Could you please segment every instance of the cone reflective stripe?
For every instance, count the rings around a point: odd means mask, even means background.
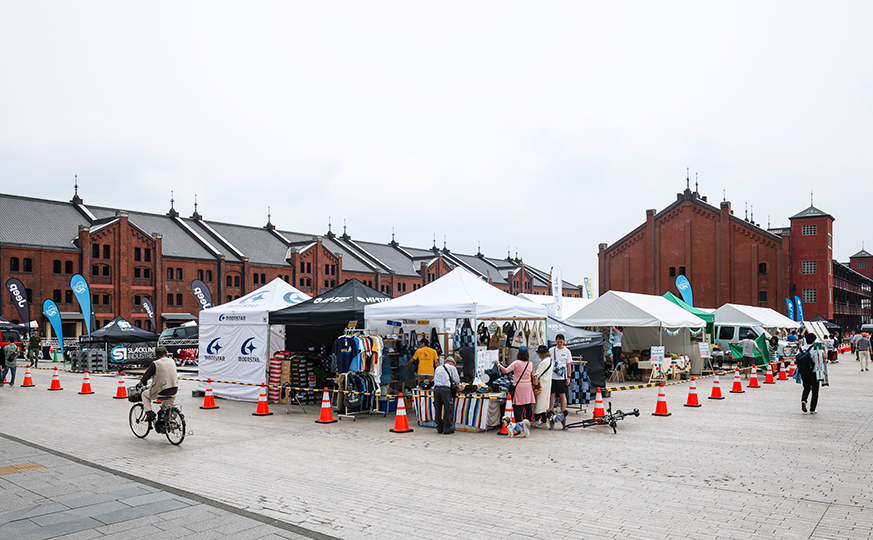
[[[761,387],[758,380],[757,373],[757,368],[754,364],[751,368],[749,384],[748,382],[747,388],[759,388]]]
[[[787,380],[788,378],[786,373],[784,361],[780,363],[780,368],[779,373],[777,379],[780,380]]]
[[[87,370],[85,370],[82,387],[79,394],[92,394],[94,393],[91,388],[89,375]]]
[[[398,395],[398,397],[395,424],[394,428],[389,430],[390,432],[399,433],[405,433],[414,431],[409,427],[405,405],[402,393]]]
[[[731,389],[730,393],[744,393],[740,378],[739,368],[737,367],[735,372],[735,376],[732,389]]]
[[[211,377],[207,381],[207,386],[205,394],[204,403],[199,409],[215,409],[219,408],[215,403],[213,391],[211,385]]]
[[[335,423],[336,421],[333,417],[332,410],[328,388],[325,386],[321,408],[320,417],[314,422],[323,424],[330,423]]]
[[[264,416],[270,415],[274,414],[270,412],[268,406],[266,390],[265,383],[262,383],[257,408],[255,413],[252,413],[252,415],[257,416]]]
[[[664,384],[662,380],[659,386],[659,390],[658,401],[656,407],[656,411],[651,415],[658,416],[669,416],[672,414],[668,412],[667,407],[666,398],[664,388]]]
[[[721,392],[718,375],[717,371],[714,376],[713,385],[711,395],[708,399],[725,399]]]
[[[116,396],[112,397],[115,399],[127,399],[128,397],[126,388],[122,372],[119,372],[119,378],[117,391]]]
[[[55,366],[53,373],[51,384],[48,390],[53,391],[62,390],[60,384],[58,372]]]
[[[793,377],[796,369],[794,359],[792,359],[790,365],[789,364],[788,375],[789,377]]]
[[[775,381],[773,377],[772,366],[772,364],[768,364],[768,366],[765,378],[764,384],[775,384]]]
[[[23,383],[20,387],[31,387],[35,386],[33,383],[30,368],[28,367],[25,372],[25,375]]]
[[[595,406],[593,414],[593,418],[605,417],[605,410],[603,404],[600,387],[598,387],[596,394]]]
[[[695,378],[691,376],[691,380],[687,402],[684,406],[689,407],[702,407],[698,400],[698,396],[696,387]]]
[[[508,415],[510,418],[512,423],[515,423],[514,411],[512,402],[512,398],[511,394],[507,392],[506,397],[506,402],[505,406],[504,417]],[[505,423],[501,421],[501,429],[498,435],[508,435],[507,427]]]

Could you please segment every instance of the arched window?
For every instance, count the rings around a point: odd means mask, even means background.
[[[102,275],[106,277],[109,277],[110,275],[110,266],[108,265],[103,265],[102,268]]]
[[[10,271],[14,272],[18,272],[19,270],[19,260],[17,257],[14,257],[10,258]]]
[[[205,279],[206,282],[212,282],[212,271],[210,270],[206,270]]]
[[[176,297],[176,305],[178,306],[182,306],[183,304],[183,295],[181,294],[177,294]]]
[[[197,272],[197,279],[203,280],[204,278],[204,272],[202,269],[198,269]]]
[[[172,268],[168,268],[167,271],[167,280],[173,280],[174,278],[174,269]]]
[[[239,287],[240,285],[240,277],[238,276],[234,276],[234,287]]]
[[[33,262],[31,258],[24,258],[23,261],[23,266],[22,271],[25,272],[32,272],[33,270]]]
[[[141,328],[142,326],[142,321],[138,319],[135,320],[135,325],[137,328]]]
[[[150,279],[151,273],[149,268],[144,268],[143,271],[143,277],[147,279]]]
[[[255,284],[259,284],[259,274],[255,273],[253,275],[253,283]]]
[[[56,274],[60,274],[62,271],[62,264],[60,260],[54,260],[53,263],[53,273]]]
[[[177,268],[176,271],[176,279],[180,281],[184,280],[183,279],[183,272],[181,268]]]

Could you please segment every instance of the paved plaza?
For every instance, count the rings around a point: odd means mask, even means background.
[[[491,432],[444,435],[414,425],[414,433],[392,434],[393,417],[373,416],[326,425],[314,424],[319,409],[272,407],[273,416],[254,417],[255,404],[218,400],[219,410],[199,410],[203,398],[191,398],[195,382],[182,381],[179,398],[191,432],[179,448],[154,432],[145,440],[135,438],[127,425],[128,401],[114,399],[117,377],[91,375],[95,395],[78,395],[82,375],[61,373],[62,392],[48,392],[51,370],[34,372],[35,388],[0,388],[0,472],[4,466],[33,463],[37,469],[0,474],[0,538],[132,538],[162,536],[170,538],[509,538],[616,538],[738,538],[852,539],[873,537],[873,421],[873,374],[860,372],[852,356],[843,353],[838,364],[830,366],[831,385],[822,389],[818,415],[802,414],[799,404],[800,386],[790,379],[739,394],[729,394],[732,377],[722,377],[723,401],[708,400],[712,378],[698,381],[702,408],[685,408],[688,384],[666,387],[670,417],[654,417],[657,388],[613,392],[612,407],[643,412],[619,423],[617,435],[608,429],[536,430],[528,439],[508,439]]]

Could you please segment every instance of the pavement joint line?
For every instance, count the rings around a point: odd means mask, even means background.
[[[185,490],[104,466],[4,433],[0,431],[0,437],[62,458],[77,463],[151,487],[177,496],[184,497],[205,505],[209,506],[243,517],[315,540],[341,540],[341,539],[260,514],[237,508],[225,503]]]

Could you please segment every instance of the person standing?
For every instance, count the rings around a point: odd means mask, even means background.
[[[459,375],[455,366],[455,359],[449,355],[446,359],[443,365],[434,369],[434,385],[433,389],[434,399],[434,409],[437,432],[441,434],[451,434],[455,432],[454,423],[454,394],[453,387],[456,388],[460,385]]]
[[[613,369],[617,368],[617,367],[621,360],[623,327],[618,327],[612,326],[613,334],[613,346],[612,350],[613,362]]]
[[[746,371],[745,368],[750,368],[755,369],[755,351],[761,354],[763,359],[763,354],[754,339],[752,338],[750,333],[747,333],[745,339],[741,340],[740,344],[742,345],[742,367],[746,374],[745,379],[749,379],[749,375],[750,371]]]
[[[32,332],[29,338],[28,343],[28,356],[30,364],[29,363],[30,367],[37,367],[38,363],[38,359],[40,350],[41,341],[37,332]]]
[[[570,350],[564,347],[565,337],[563,334],[557,334],[555,339],[556,345],[550,351],[553,364],[553,368],[551,386],[551,391],[549,405],[553,406],[556,396],[559,396],[560,406],[560,412],[566,414],[568,400],[567,397],[572,357]],[[617,358],[620,358],[620,346],[621,330],[616,331],[616,343],[619,343]]]
[[[553,364],[551,354],[546,345],[539,345],[536,351],[539,361],[535,368],[535,372],[542,387],[540,394],[536,395],[534,409],[534,418],[538,419],[540,424],[544,423],[548,419],[546,412],[553,407],[554,399],[554,394],[551,393],[553,372]]]
[[[816,414],[819,390],[820,385],[815,368],[815,362],[812,355],[812,350],[816,337],[812,332],[805,335],[805,344],[801,346],[801,353],[796,356],[796,364],[803,386],[803,390],[801,400],[801,408],[804,413]],[[811,397],[808,407],[807,399]]]
[[[503,373],[513,373],[513,384],[515,387],[515,391],[512,397],[514,417],[516,422],[520,422],[525,419],[532,420],[532,406],[535,401],[535,395],[532,388],[531,375],[533,372],[533,364],[530,360],[529,351],[525,345],[518,348],[518,353],[515,361],[505,368],[496,359],[494,362]]]
[[[0,352],[5,358],[5,364],[0,375],[0,386],[2,386],[7,374],[11,373],[9,384],[10,387],[14,386],[17,364],[17,357],[19,353],[19,350],[16,344],[11,342],[3,346]]]
[[[861,371],[869,371],[870,353],[871,343],[867,333],[865,331],[855,342],[855,346],[858,354],[861,367]]]
[[[413,355],[412,361],[417,364],[417,380],[420,383],[426,380],[432,380],[434,377],[435,370],[439,365],[439,356],[434,348],[428,347],[428,341],[425,337],[420,340],[420,346]]]

